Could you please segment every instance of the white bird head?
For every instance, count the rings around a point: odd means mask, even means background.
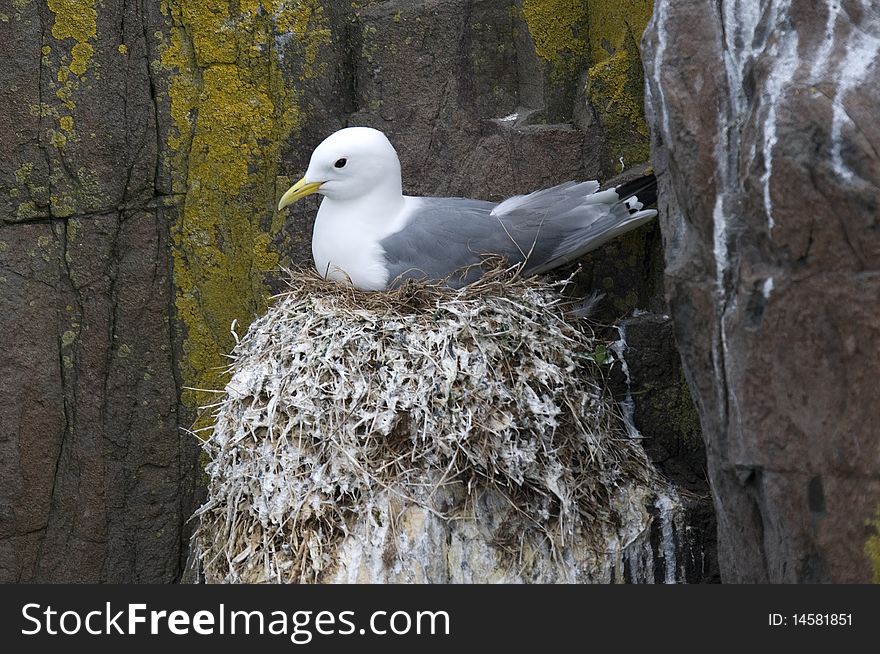
[[[306,174],[282,196],[278,206],[279,210],[311,194],[318,193],[331,200],[341,202],[362,199],[369,196],[383,196],[400,197],[402,193],[400,165],[397,153],[387,138],[380,130],[364,127],[352,127],[340,130],[327,137],[313,152]]]

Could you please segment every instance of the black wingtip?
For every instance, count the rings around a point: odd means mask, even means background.
[[[637,198],[637,202],[642,206],[639,209],[648,207],[657,203],[657,180],[654,174],[651,173],[629,181],[615,187],[615,190],[620,200],[625,201],[631,198]]]

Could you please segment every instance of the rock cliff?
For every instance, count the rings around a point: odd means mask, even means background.
[[[644,42],[653,160],[659,176],[668,298],[687,378],[699,406],[717,512],[721,577],[730,582],[865,582],[878,575],[876,513],[880,500],[880,441],[874,385],[879,373],[877,300],[880,296],[878,208],[880,204],[880,130],[875,116],[880,84],[880,15],[875,2],[857,2],[658,0]]]

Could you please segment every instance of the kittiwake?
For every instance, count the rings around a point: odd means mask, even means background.
[[[500,255],[512,265],[521,264],[521,275],[540,274],[565,264],[656,217],[656,210],[642,208],[657,193],[653,175],[611,189],[601,190],[598,181],[568,182],[496,203],[474,199],[407,196],[403,194],[400,161],[394,148],[383,132],[367,127],[350,127],[331,134],[314,150],[305,176],[283,194],[278,205],[279,210],[315,192],[323,196],[314,226],[311,250],[317,270],[325,278],[348,283],[362,290],[383,290],[409,278],[444,280],[451,286],[462,286],[478,279],[484,273],[480,265],[487,256]]]

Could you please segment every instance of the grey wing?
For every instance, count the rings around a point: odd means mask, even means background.
[[[577,183],[569,182],[523,196],[508,199],[496,206],[491,216],[504,226],[525,253],[526,263],[523,270],[524,275],[540,274],[570,262],[616,237],[638,227],[656,216],[656,210],[643,210],[637,197],[613,189],[599,191],[599,183],[595,181]]]
[[[380,241],[389,271],[389,285],[410,278],[439,280],[448,278],[450,286],[461,286],[474,281],[483,274],[479,266],[485,255],[502,255],[514,263],[522,260],[519,250],[500,222],[491,215],[496,203],[460,198],[426,198],[418,198],[418,204],[405,228]],[[457,271],[463,272],[450,278]]]
[[[472,282],[483,273],[478,265],[485,255],[502,255],[513,265],[526,261],[523,271],[525,275],[539,274],[565,264],[648,221],[656,215],[655,210],[645,210],[635,197],[619,196],[615,189],[600,191],[598,181],[580,183],[570,182],[522,196],[513,197],[499,204],[458,198],[422,198],[406,227],[381,241],[390,273],[389,280],[413,278],[441,279],[449,277],[455,271],[470,267],[465,273],[449,280],[450,285],[459,286]]]

